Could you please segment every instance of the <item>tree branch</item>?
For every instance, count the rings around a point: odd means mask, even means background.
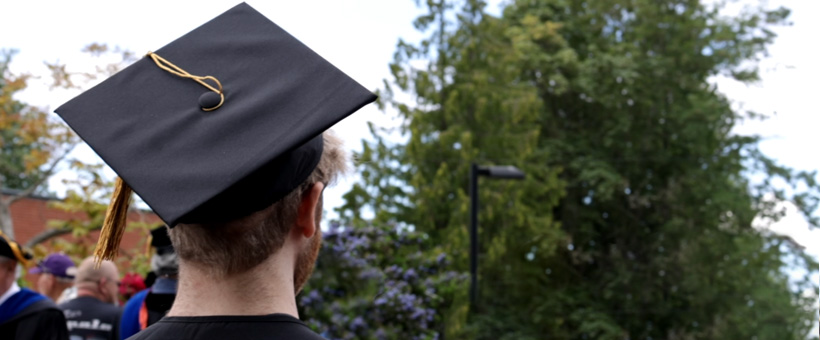
[[[49,178],[51,177],[58,164],[71,152],[76,144],[75,144],[70,147],[61,155],[53,160],[53,161],[49,166],[47,170],[43,172],[39,179],[18,194],[10,197],[8,200],[9,205],[22,198],[30,196],[33,192]]]
[[[30,239],[25,243],[25,247],[30,248],[56,237],[67,234],[71,233],[73,229],[69,227],[62,227],[60,228],[48,229],[36,235]],[[100,226],[89,229],[89,231],[98,230],[102,228]]]
[[[1,175],[0,178],[0,205],[4,206],[9,207],[11,203],[10,199],[12,198],[10,197],[5,197],[7,196],[4,192],[3,194],[4,183],[4,179]]]

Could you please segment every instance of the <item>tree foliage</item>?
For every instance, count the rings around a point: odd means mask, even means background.
[[[12,202],[36,192],[45,191],[46,181],[60,164],[77,175],[62,182],[66,189],[65,198],[50,203],[52,208],[68,212],[71,217],[60,221],[49,221],[46,230],[26,242],[26,246],[34,249],[37,257],[41,258],[51,252],[60,251],[68,254],[78,261],[92,254],[97,237],[93,232],[100,229],[114,183],[103,175],[103,164],[89,164],[79,159],[66,157],[79,140],[63,122],[43,109],[17,100],[15,96],[25,89],[32,76],[28,74],[19,75],[11,73],[8,68],[13,52],[4,52],[0,65],[3,77],[0,83],[0,188],[6,189],[4,197],[0,197],[0,224],[5,229],[12,230],[10,208]],[[88,54],[93,65],[90,69],[75,68],[59,63],[44,63],[51,76],[50,89],[82,90],[89,83],[109,76],[135,60],[133,52],[92,42],[81,50]],[[118,266],[145,274],[148,270],[148,252],[125,252],[118,259]],[[127,231],[149,235],[149,229],[156,225],[148,222],[140,209],[132,209]],[[142,244],[137,244],[139,249],[148,249]],[[67,238],[57,237],[63,235],[71,235]]]
[[[393,77],[381,92],[380,106],[396,110],[404,120],[400,132],[409,139],[404,143],[390,143],[390,132],[372,126],[373,141],[363,143],[359,167],[363,180],[348,193],[340,216],[354,225],[364,225],[363,211],[374,211],[376,223],[390,222],[422,232],[452,255],[457,269],[466,270],[469,164],[516,164],[528,174],[525,182],[480,181],[481,301],[472,309],[468,324],[464,334],[481,339],[805,339],[816,317],[817,285],[808,279],[819,265],[790,239],[751,225],[756,218],[775,222],[782,214],[777,202],[794,202],[813,227],[818,226],[816,174],[795,171],[779,165],[757,150],[758,137],[732,134],[734,124],[757,114],[734,111],[729,100],[709,80],[719,74],[747,83],[758,80],[757,62],[775,38],[771,27],[786,23],[788,9],[749,8],[736,17],[721,16],[720,5],[710,7],[694,0],[622,0],[614,1],[524,0],[508,2],[499,17],[487,14],[483,0],[454,1],[426,1],[428,12],[413,23],[428,36],[417,43],[399,42],[391,68]],[[808,274],[792,283],[784,272],[793,260]],[[451,313],[464,305],[454,304]]]
[[[14,51],[1,50],[0,55],[0,105],[0,189],[4,189],[4,195],[0,195],[0,227],[6,235],[14,236],[9,206],[16,200],[32,194],[39,190],[43,191],[47,180],[53,173],[57,165],[78,141],[70,129],[41,108],[16,100],[15,95],[26,88],[31,75],[27,74],[13,74],[9,69]]]
[[[103,164],[88,164],[78,161],[72,161],[68,166],[75,176],[62,182],[66,186],[65,198],[48,203],[51,208],[66,212],[68,217],[61,220],[49,220],[46,230],[26,242],[26,246],[34,249],[36,258],[43,258],[50,253],[61,252],[69,255],[79,263],[83,259],[93,254],[98,238],[97,232],[101,229],[111,195],[114,189],[114,182],[103,175]],[[132,205],[126,227],[126,233],[135,233],[139,235],[137,243],[130,249],[121,249],[115,261],[122,273],[134,272],[144,276],[150,271],[150,230],[158,226],[157,220],[148,217],[149,212]]]

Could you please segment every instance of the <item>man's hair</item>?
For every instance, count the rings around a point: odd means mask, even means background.
[[[79,284],[91,282],[96,282],[103,278],[116,281],[118,279],[118,275],[116,265],[111,261],[105,260],[101,262],[99,266],[97,265],[97,261],[95,257],[91,256],[84,259],[77,268],[77,272],[74,279],[75,284]]]
[[[267,208],[247,216],[223,223],[205,224],[180,224],[169,230],[169,235],[177,254],[182,261],[193,264],[218,276],[224,276],[245,272],[260,264],[282,247],[296,219],[299,206],[304,196],[315,183],[322,182],[327,186],[333,183],[347,168],[347,159],[340,140],[331,130],[322,134],[324,143],[322,156],[317,166],[305,181],[283,198]],[[322,199],[320,198],[316,214],[317,224],[321,218]]]

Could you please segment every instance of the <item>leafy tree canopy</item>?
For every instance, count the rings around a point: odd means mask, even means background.
[[[734,124],[760,115],[732,110],[731,103],[709,80],[716,75],[727,75],[746,84],[758,80],[757,62],[775,38],[772,27],[786,23],[789,9],[750,8],[735,17],[722,16],[719,5],[705,5],[696,0],[520,0],[507,2],[500,17],[487,14],[483,0],[431,1],[424,3],[429,11],[413,24],[428,36],[416,44],[400,40],[379,104],[400,114],[407,143],[388,143],[388,131],[371,126],[374,142],[363,142],[359,170],[363,178],[348,194],[339,215],[353,225],[366,225],[361,212],[375,211],[375,223],[394,223],[423,233],[453,256],[456,269],[467,269],[468,174],[471,164],[516,165],[528,174],[525,182],[480,180],[481,287],[479,304],[472,307],[461,336],[494,339],[806,339],[816,316],[817,285],[807,276],[818,271],[818,263],[788,238],[751,226],[756,216],[775,221],[782,214],[776,203],[791,200],[814,227],[818,226],[816,174],[796,171],[777,164],[758,150],[758,137],[731,134]],[[809,274],[792,284],[784,272],[794,261]],[[451,306],[452,316],[467,302]],[[766,178],[761,181],[749,181],[752,174]]]

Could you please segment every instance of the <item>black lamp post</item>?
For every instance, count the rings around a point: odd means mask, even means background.
[[[509,179],[522,179],[526,176],[521,170],[513,166],[479,166],[474,163],[471,167],[470,184],[471,206],[470,231],[470,271],[471,275],[470,296],[471,305],[474,306],[477,299],[477,294],[478,280],[477,276],[478,254],[478,176],[484,176],[492,178]]]

